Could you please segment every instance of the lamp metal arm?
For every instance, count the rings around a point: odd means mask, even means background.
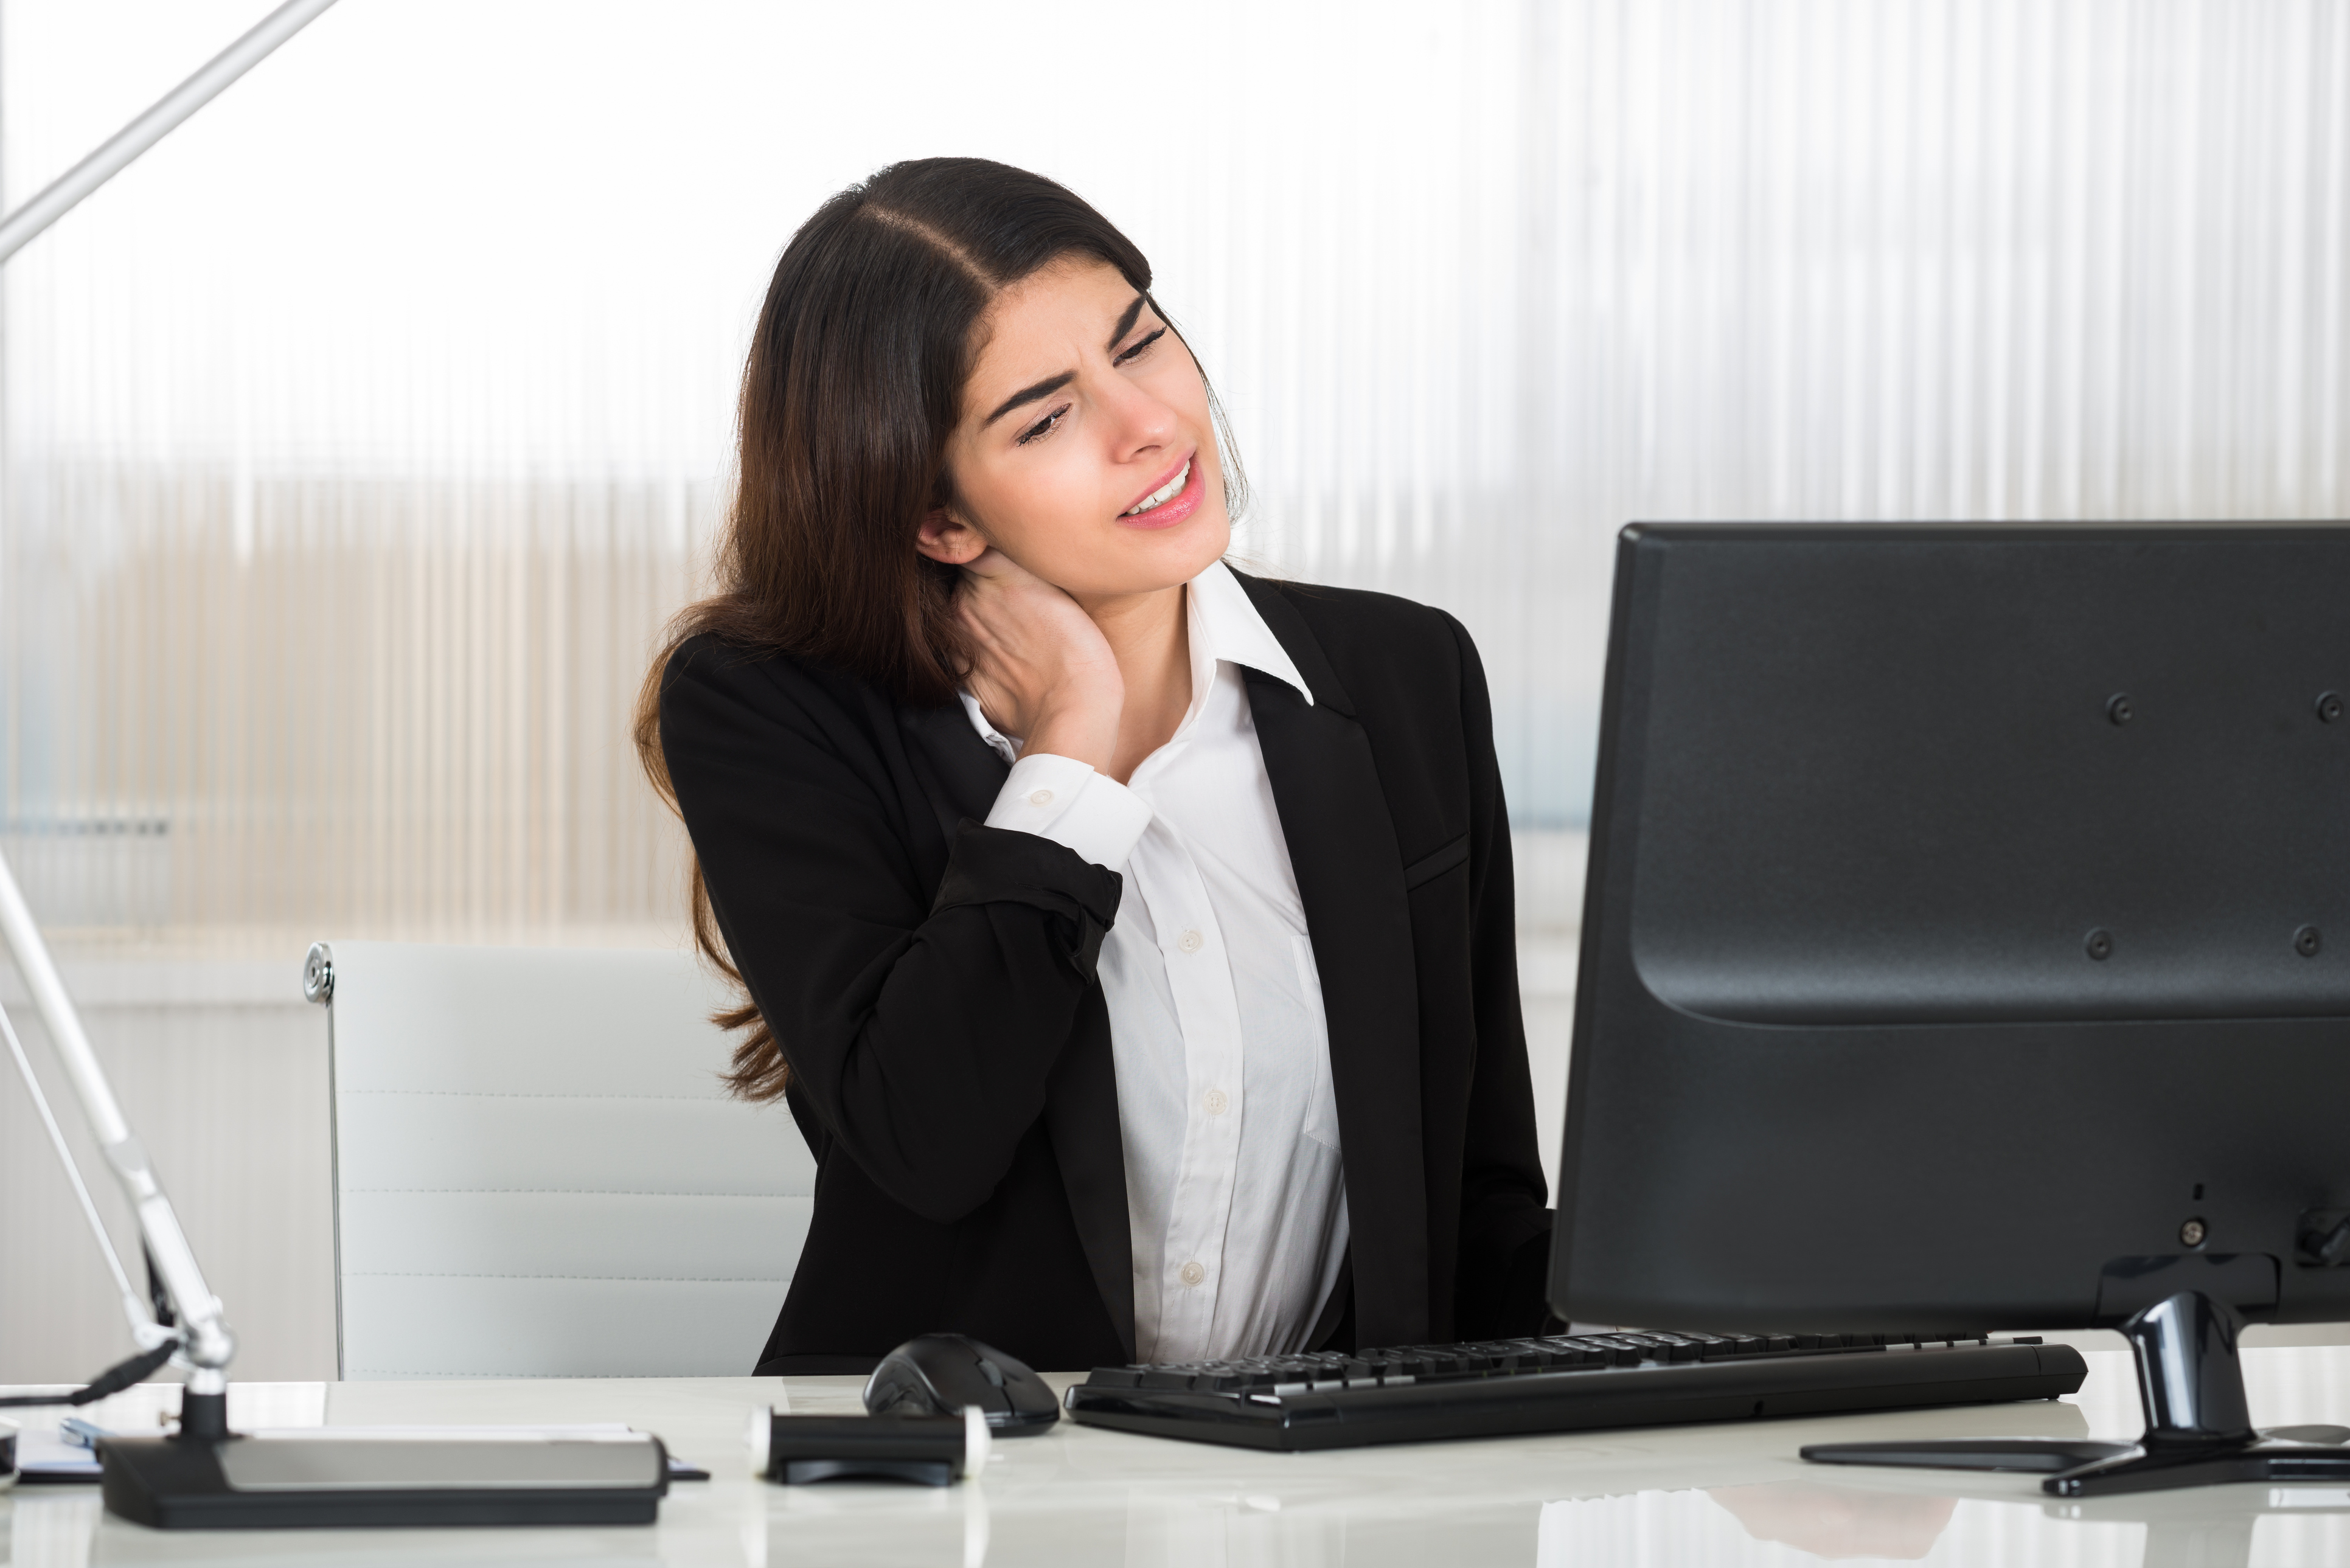
[[[287,0],[221,53],[24,204],[0,221],[0,264],[5,260],[334,4],[336,0]]]
[[[153,1267],[178,1318],[183,1358],[191,1365],[191,1392],[218,1393],[236,1346],[221,1303],[207,1287],[192,1247],[140,1143],[129,1126],[35,920],[4,857],[0,855],[0,931],[47,1026],[51,1043],[75,1090],[86,1121],[132,1206]]]

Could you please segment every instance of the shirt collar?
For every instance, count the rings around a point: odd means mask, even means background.
[[[1220,560],[1191,582],[1187,597],[1194,670],[1201,669],[1203,649],[1210,676],[1218,659],[1254,670],[1294,687],[1310,706],[1314,701],[1312,691],[1231,569]]]
[[[1231,569],[1218,560],[1187,585],[1186,606],[1188,637],[1193,680],[1191,702],[1176,733],[1185,732],[1204,705],[1219,660],[1251,669],[1289,684],[1311,706],[1314,693]],[[1008,763],[1016,759],[1017,747],[986,719],[976,699],[964,690],[958,694],[975,732]]]

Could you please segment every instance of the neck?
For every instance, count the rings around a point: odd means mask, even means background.
[[[1184,587],[1178,585],[1146,593],[1078,601],[1100,629],[1118,665],[1124,689],[1118,744],[1109,773],[1119,784],[1128,782],[1136,766],[1171,737],[1192,700]]]

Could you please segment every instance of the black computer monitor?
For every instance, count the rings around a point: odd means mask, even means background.
[[[1646,1325],[1865,1330],[2123,1327],[2150,1369],[2147,1449],[2074,1471],[2070,1492],[2284,1474],[2248,1428],[2233,1351],[2240,1323],[2350,1320],[2350,526],[1895,527],[1755,525],[1627,527],[1617,556],[1550,1300],[1562,1317]],[[2189,1473],[2224,1449],[2237,1474]]]

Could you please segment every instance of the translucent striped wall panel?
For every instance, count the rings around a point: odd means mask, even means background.
[[[2262,518],[2349,514],[2350,10],[2326,0],[1523,0],[1523,4],[1204,3],[1168,16],[1112,6],[1012,29],[983,8],[412,1],[340,6],[7,268],[0,524],[0,826],[50,918],[81,925],[481,931],[673,922],[678,843],[630,770],[622,724],[654,628],[690,595],[725,491],[733,375],[775,250],[823,194],[890,159],[949,151],[1001,156],[1063,177],[1134,234],[1230,407],[1259,501],[1239,549],[1274,569],[1427,597],[1460,613],[1485,649],[1513,806],[1523,826],[1572,826],[1586,813],[1613,534],[1633,518]],[[0,171],[21,198],[250,21],[259,0],[0,0]]]
[[[16,568],[17,702],[10,712],[16,799],[4,847],[49,920],[64,925],[312,925],[459,934],[659,922],[683,886],[673,833],[652,802],[623,730],[656,630],[695,586],[685,518],[713,510],[709,494],[626,480],[265,476],[248,484],[209,462],[85,459],[45,465],[49,489],[19,514],[53,549]]]

